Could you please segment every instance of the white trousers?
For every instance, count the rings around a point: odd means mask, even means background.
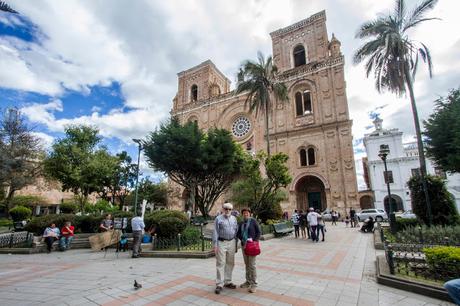
[[[219,247],[216,253],[216,267],[217,273],[216,282],[216,286],[221,286],[221,287],[225,284],[231,283],[235,257],[236,247],[235,239],[228,241],[219,241],[218,243]]]

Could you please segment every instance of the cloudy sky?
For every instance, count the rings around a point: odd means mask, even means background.
[[[255,58],[258,50],[271,55],[270,32],[296,22],[322,10],[326,10],[329,36],[334,33],[341,42],[346,61],[347,92],[355,142],[355,158],[357,162],[360,188],[363,184],[359,160],[364,154],[362,135],[371,131],[370,113],[377,112],[384,121],[384,127],[398,128],[404,132],[404,141],[414,140],[414,128],[409,102],[406,97],[397,98],[392,94],[378,94],[371,79],[367,80],[362,66],[353,66],[351,59],[354,50],[363,43],[353,38],[360,24],[392,9],[394,0],[290,0],[191,0],[187,1],[171,0],[78,0],[7,0],[8,4],[21,15],[0,13],[0,107],[18,106],[47,146],[62,135],[65,125],[73,123],[93,124],[99,128],[105,143],[113,153],[126,149],[135,159],[137,150],[131,139],[144,137],[168,117],[177,88],[177,73],[209,59],[234,83],[237,70],[242,61]],[[434,63],[434,79],[429,79],[425,68],[421,66],[416,80],[415,91],[421,119],[425,119],[433,110],[433,101],[460,84],[460,20],[457,15],[460,10],[460,0],[441,0],[430,14],[442,19],[423,24],[412,33],[414,39],[424,42],[431,50]],[[417,2],[408,0],[410,6]],[[144,162],[144,173],[148,172]]]

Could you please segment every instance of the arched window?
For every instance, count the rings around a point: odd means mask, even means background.
[[[305,149],[301,149],[299,153],[300,155],[300,165],[302,166],[306,166],[307,164],[307,155]]]
[[[198,88],[196,84],[194,84],[193,86],[192,84],[191,91],[191,101],[197,101],[198,92]]]
[[[296,92],[295,96],[296,110],[296,116],[302,116],[303,114],[303,107],[302,94],[300,92]]]
[[[307,150],[308,160],[308,165],[315,165],[315,152],[314,148],[310,148]]]
[[[312,105],[311,92],[308,90],[306,90],[302,92],[296,92],[295,96],[296,112],[296,116],[301,116],[312,113]]]
[[[294,63],[294,67],[296,67],[307,64],[306,63],[306,58],[305,49],[302,45],[298,45],[294,48],[293,53]]]

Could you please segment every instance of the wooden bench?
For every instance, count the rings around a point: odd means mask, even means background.
[[[275,236],[289,235],[289,234],[293,232],[294,229],[293,228],[288,226],[288,223],[275,223],[277,224],[273,224],[273,227]]]

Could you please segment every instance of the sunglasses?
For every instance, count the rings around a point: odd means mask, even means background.
[[[224,208],[224,210],[233,210],[229,208],[228,208]]]

